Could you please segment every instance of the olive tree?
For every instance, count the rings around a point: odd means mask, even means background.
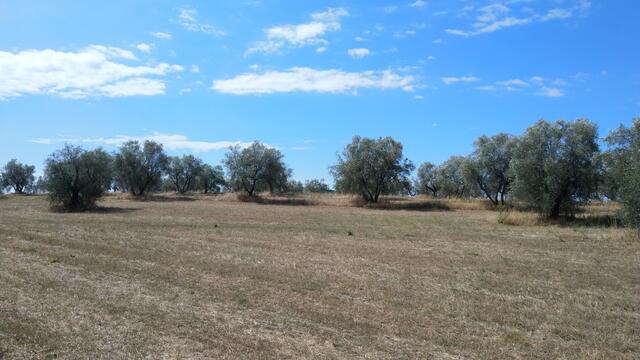
[[[597,128],[595,124],[585,119],[581,119],[574,121],[559,121],[552,123],[542,120],[529,128],[521,138],[513,156],[512,167],[515,177],[513,191],[516,196],[530,204],[546,217],[554,219],[559,217],[562,211],[572,211],[576,203],[587,201],[596,193],[598,182],[598,174],[597,157],[599,150],[597,139]]]
[[[605,182],[610,191],[606,196],[621,200],[623,207],[623,213],[626,221],[631,227],[640,228],[640,118],[635,118],[629,128],[622,125],[607,136],[606,141],[609,147],[607,151],[603,154],[605,159]]]
[[[59,207],[69,210],[80,210],[94,206],[96,201],[108,190],[111,184],[111,156],[100,148],[90,151],[86,151],[79,147],[67,145],[51,155],[46,161],[44,180],[44,188],[48,192],[50,204],[55,207]]]
[[[219,165],[214,167],[208,164],[203,164],[201,170],[197,176],[196,180],[197,188],[206,194],[212,192],[217,193],[221,192],[224,187],[226,183],[224,176],[224,172],[223,168]]]
[[[163,149],[161,144],[151,141],[145,141],[142,146],[138,141],[133,140],[123,143],[115,157],[114,162],[115,176],[119,187],[126,189],[134,195],[141,196],[155,188],[160,186],[163,174],[168,164],[168,158]]]
[[[301,181],[295,180],[288,180],[284,187],[283,187],[281,191],[288,194],[298,194],[303,192],[304,190],[304,185]]]
[[[0,175],[0,188],[12,188],[15,193],[19,194],[23,194],[30,191],[35,182],[35,166],[23,164],[19,163],[16,159],[12,159],[4,166]]]
[[[305,192],[314,193],[325,193],[330,191],[328,184],[325,183],[324,179],[310,179],[312,180],[307,180],[304,185],[304,190]]]
[[[463,170],[466,181],[495,205],[501,204],[505,204],[505,197],[508,193],[513,179],[509,170],[512,157],[517,144],[517,139],[509,134],[501,133],[490,137],[482,136],[475,141],[475,150],[469,157],[466,162]]]
[[[366,202],[377,203],[381,194],[400,193],[410,187],[409,177],[415,166],[403,156],[403,145],[390,137],[374,139],[355,136],[350,144],[346,146],[342,154],[338,156],[337,162],[330,170],[335,180],[336,190],[340,192],[358,194],[362,196]]]
[[[426,162],[421,164],[417,171],[416,187],[419,194],[429,194],[434,197],[437,197],[444,184],[444,178],[442,174],[441,168],[430,162]]]
[[[464,172],[467,160],[464,156],[452,156],[438,167],[438,175],[441,180],[441,186],[439,193],[446,197],[456,197],[461,198],[473,195],[472,186],[469,186],[467,179]]]
[[[195,190],[197,185],[196,180],[202,170],[203,164],[202,160],[192,155],[185,155],[181,157],[171,157],[167,166],[166,171],[168,178],[172,185],[174,191],[183,194],[191,190]]]
[[[225,156],[223,163],[227,170],[230,188],[235,191],[244,191],[251,196],[256,192],[267,190],[273,192],[277,189],[282,189],[286,184],[291,172],[283,162],[283,156],[278,149],[270,148],[259,142],[255,141],[249,146],[244,149],[238,146],[230,147],[229,151]]]

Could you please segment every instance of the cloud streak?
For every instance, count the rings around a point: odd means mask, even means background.
[[[549,22],[547,21],[566,19],[571,17],[578,13],[584,14],[590,8],[590,2],[585,0],[580,0],[573,8],[553,8],[541,14],[531,10],[524,16],[512,15],[512,9],[504,4],[500,3],[494,3],[477,9],[476,12],[475,22],[471,24],[471,29],[465,30],[453,28],[445,29],[445,32],[451,35],[466,37],[470,37],[495,32],[502,29],[534,23]]]
[[[142,142],[146,140],[154,141],[162,144],[168,150],[186,150],[196,152],[205,152],[225,150],[232,146],[248,147],[252,142],[234,141],[198,141],[189,139],[186,135],[174,134],[155,133],[145,136],[135,136],[119,135],[114,137],[106,138],[41,138],[30,140],[29,142],[40,144],[49,145],[65,143],[84,144],[92,144],[96,145],[117,147],[128,141],[134,140]]]
[[[412,91],[416,80],[411,76],[401,76],[390,70],[382,71],[347,72],[335,69],[323,70],[301,67],[296,67],[283,71],[270,71],[262,73],[245,73],[230,79],[214,80],[211,88],[215,91],[226,94],[241,95],[299,92],[336,93],[356,93],[358,89],[401,89],[405,91]]]
[[[209,35],[220,37],[226,35],[226,31],[222,29],[216,27],[209,24],[200,22],[197,18],[198,14],[197,10],[190,8],[180,8],[179,11],[177,22],[184,28],[192,32],[198,32],[203,33]]]
[[[497,81],[494,84],[477,86],[476,90],[492,92],[514,92],[533,91],[534,95],[546,97],[561,97],[565,95],[564,90],[558,87],[566,83],[560,79],[550,81],[540,76],[534,76],[527,80],[524,80],[516,78],[507,80]]]

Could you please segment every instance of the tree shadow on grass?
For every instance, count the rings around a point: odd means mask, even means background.
[[[197,200],[193,197],[182,195],[169,196],[161,195],[145,195],[143,196],[131,196],[130,199],[134,201],[138,201],[145,202],[145,201],[152,202],[180,202],[193,201]]]
[[[257,195],[250,196],[245,194],[241,194],[243,195],[238,195],[238,200],[242,202],[247,202],[259,204],[270,205],[300,206],[310,206],[319,205],[318,201],[291,197],[265,197]]]
[[[606,215],[594,215],[580,216],[572,218],[562,218],[557,221],[557,225],[565,227],[576,227],[599,228],[607,228],[614,227],[612,228],[625,227],[622,221],[617,215],[604,214]]]
[[[134,208],[112,207],[104,207],[98,206],[83,208],[71,209],[67,209],[59,206],[50,207],[50,210],[55,213],[65,214],[66,213],[84,213],[107,214],[124,214],[136,212],[143,210],[140,208]]]
[[[143,210],[140,208],[133,208],[113,207],[95,207],[97,208],[93,208],[85,210],[84,212],[90,213],[111,214],[124,214],[136,212]]]
[[[441,202],[422,201],[418,202],[383,202],[367,204],[363,206],[365,208],[381,210],[398,210],[421,211],[448,211],[452,210],[448,205]]]

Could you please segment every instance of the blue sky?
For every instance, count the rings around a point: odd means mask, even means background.
[[[323,178],[330,180],[327,168],[352,136],[392,136],[404,144],[406,156],[418,164],[424,161],[441,162],[451,155],[469,153],[476,137],[503,131],[518,134],[541,117],[550,120],[586,117],[598,123],[601,134],[640,115],[640,29],[637,25],[640,1],[537,0],[367,1],[274,1],[270,0],[206,1],[8,1],[0,2],[0,116],[0,164],[14,158],[41,168],[45,157],[66,142],[115,150],[123,140],[149,138],[163,142],[171,155],[193,153],[216,165],[230,144],[259,140],[281,149],[296,179]]]

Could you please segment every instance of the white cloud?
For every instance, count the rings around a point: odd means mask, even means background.
[[[543,86],[537,94],[537,95],[541,96],[550,97],[560,97],[564,96],[564,92],[560,89],[555,87],[549,87]]]
[[[454,29],[446,29],[445,32],[452,35],[468,37],[494,32],[506,28],[523,25],[536,22],[544,22],[569,18],[577,11],[583,13],[587,11],[590,5],[588,1],[586,6],[583,4],[584,0],[581,0],[576,6],[567,9],[557,8],[550,9],[543,15],[538,14],[532,9],[528,8],[524,12],[528,14],[523,17],[510,16],[512,9],[505,5],[500,3],[495,3],[483,7],[476,10],[475,22],[471,24],[472,29],[468,30]],[[509,4],[514,3],[514,0],[506,3]],[[467,11],[473,10],[469,8]]]
[[[137,44],[136,47],[139,51],[141,51],[145,53],[150,53],[154,46],[154,44],[150,43],[139,43],[141,44]]]
[[[436,59],[436,57],[434,56],[429,56],[428,55],[427,60],[432,61]]]
[[[319,53],[323,53],[328,49],[325,47],[318,47],[317,49],[316,47],[316,52]]]
[[[158,39],[165,40],[171,40],[172,38],[172,34],[165,32],[153,32],[149,34]]]
[[[415,80],[412,76],[401,76],[390,70],[382,71],[347,72],[335,69],[321,70],[301,67],[297,67],[284,71],[270,71],[262,73],[245,73],[230,79],[213,81],[212,89],[218,92],[237,95],[264,94],[295,92],[342,93],[355,92],[359,89],[400,89],[412,92]]]
[[[225,36],[227,32],[223,30],[206,23],[199,22],[197,18],[198,14],[197,10],[190,8],[180,8],[179,11],[177,22],[183,27],[188,30],[194,32],[199,32],[210,35],[217,36]]]
[[[444,77],[441,79],[442,81],[445,85],[449,85],[457,83],[466,83],[475,82],[479,81],[479,78],[472,76],[465,76],[461,77]]]
[[[513,79],[501,81],[497,81],[496,83],[497,85],[505,87],[508,91],[512,91],[524,88],[527,88],[531,86],[526,82],[520,79],[515,78],[517,79]]]
[[[423,7],[427,5],[426,1],[422,0],[417,0],[415,1],[409,5],[410,7],[419,8]]]
[[[422,100],[425,98],[421,95],[415,95],[413,98],[416,100]]]
[[[142,142],[146,140],[154,141],[162,144],[167,150],[186,150],[196,152],[207,152],[212,151],[225,150],[232,146],[238,145],[242,147],[250,146],[251,142],[233,141],[197,141],[189,139],[186,135],[174,134],[155,133],[145,136],[132,136],[120,135],[109,138],[42,138],[30,140],[33,143],[48,145],[62,143],[70,143],[93,144],[105,146],[112,146],[116,147],[128,141],[134,140]]]
[[[100,89],[100,93],[105,96],[110,97],[123,97],[140,95],[144,95],[148,96],[164,94],[165,88],[164,82],[156,79],[140,78],[134,78],[103,85]],[[80,97],[85,97],[81,91],[76,94]]]
[[[200,69],[198,65],[192,65],[190,71],[193,73],[199,73],[200,71]]]
[[[441,39],[437,39],[433,40],[433,43],[436,44],[442,44],[443,42],[443,40]]]
[[[541,86],[544,82],[544,78],[540,76],[534,76],[529,80],[533,83],[539,86]]]
[[[82,98],[96,96],[118,97],[140,95],[156,95],[164,93],[165,85],[163,80],[149,77],[164,76],[170,73],[183,71],[182,66],[161,63],[152,66],[146,65],[131,65],[126,62],[138,62],[139,60],[132,52],[119,48],[100,45],[93,45],[78,51],[66,52],[49,49],[41,50],[25,50],[17,52],[0,51],[0,99],[30,94],[51,95],[66,98]]]
[[[322,38],[326,33],[340,30],[341,26],[341,18],[349,15],[345,9],[341,8],[330,8],[325,11],[311,14],[311,21],[307,23],[275,26],[264,30],[267,38],[266,40],[254,43],[245,53],[250,54],[258,52],[267,53],[276,53],[282,49],[285,45],[296,47],[302,47],[308,45],[325,45],[329,42]]]
[[[564,9],[552,9],[548,11],[546,15],[543,16],[539,19],[542,21],[547,21],[557,19],[564,19],[572,16],[572,12],[568,10]]]
[[[564,91],[557,86],[567,85],[565,81],[561,79],[556,79],[550,82],[554,86],[547,86],[548,80],[547,80],[540,76],[533,76],[527,81],[516,78],[507,80],[497,81],[492,84],[479,86],[475,87],[475,90],[497,92],[499,91],[504,92],[513,92],[530,91],[535,95],[551,97],[559,97],[564,96]]]
[[[370,51],[366,48],[354,48],[352,49],[348,49],[347,53],[350,57],[358,59],[363,58],[370,55]]]

